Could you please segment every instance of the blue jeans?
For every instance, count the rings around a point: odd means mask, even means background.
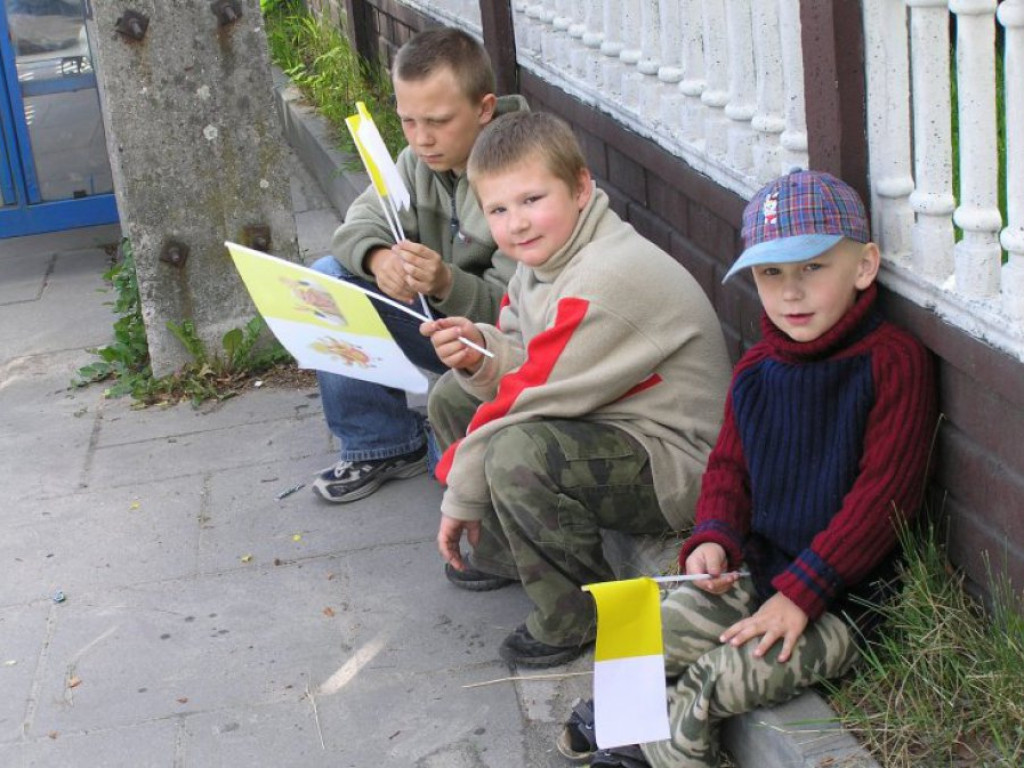
[[[385,459],[415,451],[427,442],[424,416],[408,408],[406,394],[403,390],[327,372],[317,371],[323,410],[329,429],[339,440],[341,447],[339,459],[343,461],[365,461]],[[386,327],[409,360],[418,367],[437,373],[447,370],[436,355],[429,340],[419,333],[419,320],[384,303],[374,302]],[[314,270],[349,282],[383,295],[375,285],[350,274],[332,255],[326,255],[310,266]]]

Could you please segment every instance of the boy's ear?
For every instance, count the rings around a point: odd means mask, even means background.
[[[479,123],[482,127],[487,124],[493,119],[495,115],[497,99],[496,95],[492,93],[487,93],[481,100],[479,104]]]
[[[576,191],[577,207],[581,211],[585,208],[591,197],[593,192],[593,182],[588,168],[585,167],[580,170],[577,181],[578,186]]]
[[[880,252],[877,245],[872,241],[861,246],[858,258],[858,269],[855,284],[857,290],[863,291],[873,283],[877,276],[880,266]]]

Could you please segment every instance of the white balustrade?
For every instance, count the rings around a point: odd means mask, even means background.
[[[623,66],[620,59],[621,54],[625,47],[623,40],[623,25],[622,0],[603,0],[603,26],[604,36],[600,48],[601,53],[606,57],[602,62],[601,69],[601,84],[604,88],[605,95],[616,101],[621,100],[621,82]]]
[[[786,172],[795,167],[809,168],[804,89],[803,49],[801,41],[800,0],[779,0],[779,24],[783,65],[783,76],[786,98],[784,111],[786,127],[780,137],[780,144],[782,148],[782,171]]]
[[[640,24],[641,7],[647,0],[635,0],[631,2],[625,2],[621,3],[622,22],[622,39],[623,47],[619,54],[619,59],[622,64],[620,89],[622,106],[631,112],[636,113],[638,109],[640,84],[636,69],[641,57],[641,47]]]
[[[761,182],[767,182],[784,171],[780,166],[780,136],[786,125],[783,112],[784,94],[781,42],[777,0],[754,0],[752,7],[752,19],[754,70],[756,78],[756,101],[751,126],[756,133],[756,140],[753,149],[753,174]]]
[[[960,202],[954,213],[954,223],[962,229],[964,235],[954,248],[956,291],[967,298],[988,298],[998,295],[1001,252],[998,237],[1002,224],[998,203],[995,88],[995,23],[996,0],[950,0],[950,10],[957,15],[957,80],[959,140]]]
[[[908,54],[907,31],[907,9],[903,3],[890,0],[870,0],[863,5],[865,44],[868,138],[872,148],[869,159],[873,220],[873,238],[890,258],[902,258],[910,253],[909,234],[914,219],[909,197],[914,188],[911,153]]]
[[[659,2],[658,12],[659,17],[655,26],[659,33],[660,64],[657,70],[657,77],[662,86],[657,90],[648,90],[645,94],[641,109],[643,115],[654,116],[656,103],[658,114],[657,118],[664,130],[671,135],[675,134],[681,123],[683,96],[678,86],[683,76],[682,62],[683,48],[683,23],[680,12],[682,3],[669,1]]]
[[[675,0],[640,0],[640,56],[636,66],[636,74],[639,100],[638,115],[640,119],[650,121],[655,128],[660,130],[660,106],[658,102],[662,90],[658,75],[660,64],[661,47],[658,27],[659,17],[659,5],[671,5]]]
[[[914,173],[916,187],[908,200],[917,219],[913,223],[911,247],[913,268],[918,275],[936,284],[943,284],[953,273],[953,255],[954,232],[952,219],[955,203],[952,187],[952,123],[951,118],[949,12],[946,0],[906,0],[910,8],[912,95],[912,110],[914,115],[913,150]]]
[[[728,135],[730,120],[725,114],[725,107],[729,100],[728,43],[725,13],[726,0],[702,0],[704,55],[704,67],[706,83],[700,99],[707,109],[704,116],[704,149],[709,156],[724,161],[728,151]]]
[[[749,172],[753,164],[752,155],[754,136],[751,124],[756,108],[755,90],[756,86],[753,51],[751,0],[730,0],[725,5],[725,16],[728,45],[728,101],[723,111],[730,122],[727,137],[729,166],[745,174]]]
[[[1021,126],[1024,126],[1024,0],[1004,0],[999,7],[997,16],[1005,31],[1004,63],[1006,146],[1006,176],[1007,224],[1000,236],[1001,245],[1008,253],[1007,263],[1002,267],[1001,284],[1002,307],[1019,329],[1024,323],[1024,139]]]
[[[706,85],[704,70],[704,45],[702,12],[700,0],[683,0],[680,4],[680,14],[683,31],[683,45],[682,58],[683,78],[679,84],[679,90],[683,97],[683,105],[681,117],[681,135],[684,141],[695,143],[703,134],[704,106],[701,98]]]

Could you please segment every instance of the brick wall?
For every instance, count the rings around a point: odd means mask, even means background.
[[[951,327],[933,313],[883,289],[882,302],[885,314],[917,335],[936,355],[943,418],[937,437],[927,512],[947,527],[950,556],[976,587],[988,584],[987,556],[995,573],[1008,575],[1019,590],[1024,587],[1024,365]],[[681,160],[621,126],[606,115],[523,70],[512,79],[534,109],[556,113],[572,124],[600,186],[608,192],[615,210],[645,236],[669,252],[697,278],[717,309],[733,359],[759,337],[760,306],[749,276],[741,276],[722,287],[721,278],[739,250],[739,226],[745,200],[691,169]],[[819,66],[808,73],[810,93],[833,87],[838,93],[808,103],[808,126],[817,126],[811,165],[841,175],[861,190],[866,189],[862,110],[855,107],[864,97],[859,52],[838,46],[834,71]],[[382,49],[391,50],[413,32],[433,24],[390,0],[375,0],[359,4],[371,7],[375,36],[392,35]],[[858,23],[856,15],[839,18],[824,4],[810,4],[802,22],[807,33],[822,40],[839,39]]]

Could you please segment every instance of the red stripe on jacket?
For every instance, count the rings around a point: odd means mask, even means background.
[[[495,399],[482,404],[475,413],[467,430],[467,435],[484,425],[507,415],[511,410],[515,402],[524,391],[545,384],[558,360],[587,313],[589,302],[578,298],[565,298],[558,301],[555,320],[552,326],[534,337],[527,345],[526,359],[519,369],[502,377]],[[461,440],[451,445],[445,452],[436,468],[435,475],[439,481],[446,484],[456,450],[460,444]]]
[[[615,402],[619,402],[655,386],[663,381],[662,377],[658,373],[654,373],[630,389],[617,399]]]

